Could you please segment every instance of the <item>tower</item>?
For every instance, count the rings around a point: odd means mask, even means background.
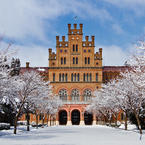
[[[69,25],[68,23],[68,37],[66,41],[65,35],[64,37],[63,35],[60,40],[60,36],[56,36],[56,53],[52,52],[52,48],[49,48],[49,69],[48,73],[49,79],[50,82],[53,87],[53,92],[58,95],[59,95],[60,99],[62,99],[64,105],[63,106],[60,110],[57,115],[57,119],[61,125],[62,122],[61,122],[63,114],[67,114],[67,124],[76,123],[73,119],[73,114],[77,113],[73,111],[78,111],[79,117],[80,115],[80,120],[78,124],[83,124],[84,118],[85,118],[84,114],[86,115],[84,110],[87,105],[91,100],[93,96],[92,92],[97,89],[101,88],[102,80],[102,48],[99,49],[99,52],[94,53],[95,49],[95,37],[93,36],[92,35],[90,39],[89,36],[85,36],[85,40],[83,40],[83,24],[79,24],[79,26],[76,25],[78,24],[73,24],[73,28],[70,23]],[[65,113],[63,112],[61,111],[65,111]]]

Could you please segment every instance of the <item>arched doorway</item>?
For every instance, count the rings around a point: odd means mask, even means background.
[[[78,110],[73,110],[71,114],[71,117],[72,125],[79,125],[80,123],[80,111]]]
[[[93,119],[93,114],[86,112],[84,114],[84,119],[85,125],[92,125]]]
[[[67,123],[67,112],[65,110],[61,110],[60,112],[59,110],[59,125],[66,125]]]

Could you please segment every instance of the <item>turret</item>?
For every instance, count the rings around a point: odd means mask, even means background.
[[[56,36],[56,46],[59,46],[59,36]]]
[[[83,28],[83,24],[79,24],[80,28],[78,30],[77,28],[77,24],[75,24],[77,23],[73,24],[73,27],[75,28],[71,29],[71,24],[68,24],[68,32],[69,36],[71,34],[82,34],[83,29],[82,31]]]

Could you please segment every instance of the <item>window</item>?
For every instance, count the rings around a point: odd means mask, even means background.
[[[88,57],[88,64],[90,64],[90,57]]]
[[[73,45],[73,53],[75,50],[75,45]]]
[[[124,115],[125,114],[121,113],[121,120],[124,120]]]
[[[63,58],[61,56],[61,64],[63,64]]]
[[[64,83],[64,74],[62,74],[62,80]]]
[[[61,74],[59,74],[59,80],[61,83]]]
[[[76,64],[78,64],[78,57],[76,57]]]
[[[90,72],[90,83],[92,80],[92,74]]]
[[[75,58],[73,56],[73,64],[75,64]]]
[[[76,45],[76,52],[78,52],[78,45]]]
[[[61,89],[59,92],[59,96],[61,100],[66,101],[67,99],[67,91],[65,89]]]
[[[73,74],[71,74],[71,80],[73,83]]]
[[[86,52],[86,50],[83,51]]]
[[[73,101],[79,101],[79,95],[80,97],[79,92],[77,89],[73,89],[71,93],[72,102]]]
[[[89,52],[91,52],[90,48],[88,51]]]
[[[83,79],[85,82],[85,72],[83,75]]]
[[[79,82],[80,79],[79,72],[77,76],[77,81]]]
[[[65,74],[65,80],[67,83],[67,74]]]
[[[61,54],[62,53],[62,49],[60,49]]]
[[[89,80],[89,76],[87,72],[87,83]]]
[[[64,57],[64,64],[66,64],[66,57]]]
[[[67,50],[64,50],[65,53],[67,53]]]
[[[85,64],[87,64],[87,57],[85,57]]]
[[[98,73],[96,73],[96,82],[98,82]]]
[[[76,72],[74,75],[74,80],[76,83]]]
[[[85,91],[84,89],[83,95],[84,101],[90,101],[91,99],[91,94],[92,94],[90,89],[86,89]]]
[[[53,73],[53,82],[55,82],[55,73]]]
[[[39,116],[39,120],[42,120],[43,119],[43,115],[42,112]]]

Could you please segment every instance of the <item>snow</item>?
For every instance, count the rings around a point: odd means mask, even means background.
[[[142,137],[142,140],[139,139],[140,136],[138,132],[134,130],[126,131],[122,129],[118,129],[105,126],[101,126],[97,125],[99,126],[58,126],[41,128],[37,129],[33,128],[32,127],[30,132],[25,131],[26,127],[19,127],[18,130],[18,134],[15,134],[17,135],[12,134],[13,130],[4,131],[0,131],[0,144],[3,145],[54,145],[141,145],[145,144],[145,131]]]
[[[45,71],[45,69],[43,68],[39,68],[36,70],[41,71]]]

